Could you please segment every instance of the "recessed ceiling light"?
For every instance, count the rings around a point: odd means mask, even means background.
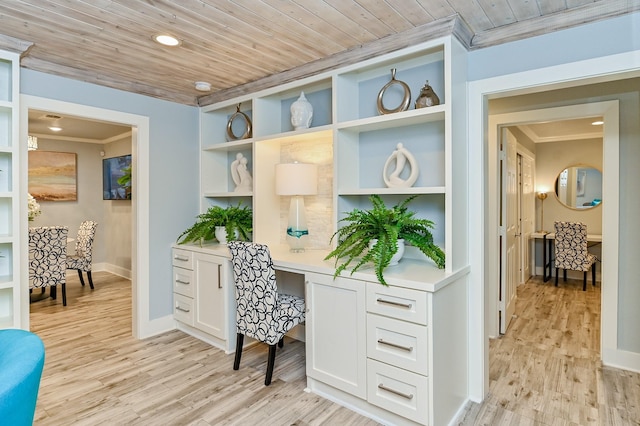
[[[604,123],[604,121],[598,120],[599,121],[595,121],[591,123],[591,124],[595,126],[598,125],[603,125]]]
[[[197,82],[195,82],[195,88],[196,90],[206,92],[211,91],[211,84],[207,82],[199,81]]]
[[[50,131],[58,132],[62,130],[62,128],[60,127],[55,126],[52,126],[48,127]]]
[[[163,45],[168,46],[177,46],[181,44],[180,40],[177,38],[171,35],[167,34],[157,34],[153,36],[153,40]]]

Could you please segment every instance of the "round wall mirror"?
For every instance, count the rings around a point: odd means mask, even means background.
[[[590,166],[578,165],[569,167],[560,172],[556,180],[555,187],[555,192],[559,201],[567,207],[580,210],[594,208],[602,203],[602,175],[601,171]]]

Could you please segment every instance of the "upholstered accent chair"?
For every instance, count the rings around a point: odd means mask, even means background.
[[[578,222],[568,222],[556,221],[554,225],[555,229],[555,266],[556,270],[555,285],[558,286],[558,273],[559,269],[563,269],[563,278],[565,282],[567,277],[566,270],[584,271],[583,284],[583,291],[586,291],[587,281],[587,273],[591,268],[592,276],[592,285],[595,286],[596,278],[596,256],[588,252],[587,243],[587,228],[586,224]]]
[[[55,289],[57,285],[61,285],[63,301],[63,306],[67,305],[66,296],[66,275],[67,243],[68,227],[54,226],[56,227],[33,227],[29,228],[29,286],[31,290],[38,288],[44,289],[51,286],[51,295],[55,299]]]
[[[75,255],[71,255],[67,257],[67,269],[74,269],[78,271],[79,278],[82,286],[85,286],[82,271],[86,272],[91,289],[94,289],[91,272],[92,268],[92,246],[95,236],[97,223],[93,221],[83,221],[79,228],[75,245]]]
[[[305,320],[305,303],[303,298],[296,296],[278,293],[277,288],[274,268],[268,247],[261,244],[235,241],[227,243],[230,250],[236,289],[236,298],[237,310],[236,314],[237,334],[236,351],[233,369],[238,370],[240,365],[244,336],[253,338],[269,345],[269,351],[265,383],[267,387],[271,382],[275,362],[276,346],[283,347],[283,336],[292,328]]]
[[[36,407],[36,403],[43,369],[45,354],[45,349],[41,339],[35,334],[24,330],[14,329],[0,330],[0,423],[4,425],[32,425]]]

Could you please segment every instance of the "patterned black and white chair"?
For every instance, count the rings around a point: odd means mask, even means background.
[[[79,228],[75,245],[75,255],[70,255],[67,257],[66,266],[67,269],[74,269],[78,271],[79,278],[82,286],[86,285],[85,284],[82,273],[82,271],[86,272],[91,289],[94,289],[91,272],[92,268],[92,247],[96,231],[97,223],[93,221],[83,221]]]
[[[566,270],[584,271],[583,284],[583,291],[586,291],[587,281],[587,273],[591,268],[592,276],[592,283],[595,287],[596,275],[596,256],[588,252],[587,239],[587,228],[586,224],[578,222],[568,222],[556,221],[554,225],[555,229],[555,264],[556,270],[555,285],[558,286],[558,279],[559,269],[563,269],[563,278],[565,282],[567,278]]]
[[[253,338],[269,345],[269,351],[265,383],[267,387],[271,382],[275,362],[276,346],[283,347],[283,336],[297,324],[304,322],[305,318],[305,303],[303,298],[296,296],[278,293],[277,288],[274,268],[268,247],[261,244],[235,241],[227,243],[230,250],[236,289],[236,297],[237,311],[236,315],[237,333],[236,351],[233,370],[238,370],[240,365],[244,336]]]
[[[51,295],[55,300],[55,289],[57,285],[61,285],[63,302],[63,306],[67,306],[66,297],[66,274],[67,244],[68,228],[58,226],[54,227],[33,227],[29,228],[29,285],[31,290],[38,288],[44,289],[51,286]]]

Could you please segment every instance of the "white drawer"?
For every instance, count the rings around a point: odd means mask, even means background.
[[[188,250],[173,248],[172,251],[172,262],[173,266],[175,266],[187,269],[192,270],[194,269],[193,258],[193,252]]]
[[[400,369],[368,358],[367,363],[367,401],[372,404],[422,424],[427,424],[428,418],[428,378],[423,376]]]
[[[173,288],[174,292],[189,297],[193,297],[194,293],[194,287],[195,283],[194,280],[193,271],[186,269],[177,267],[173,267]]]
[[[194,326],[194,320],[195,316],[193,299],[176,293],[174,293],[174,318],[179,321],[190,326]]]
[[[428,312],[427,303],[427,293],[422,291],[415,290],[396,287],[387,287],[372,284],[367,286],[366,296],[367,300],[367,311],[369,312],[419,324],[427,325],[427,316]]]
[[[428,328],[424,326],[367,313],[367,357],[375,359],[423,375],[428,375]]]

